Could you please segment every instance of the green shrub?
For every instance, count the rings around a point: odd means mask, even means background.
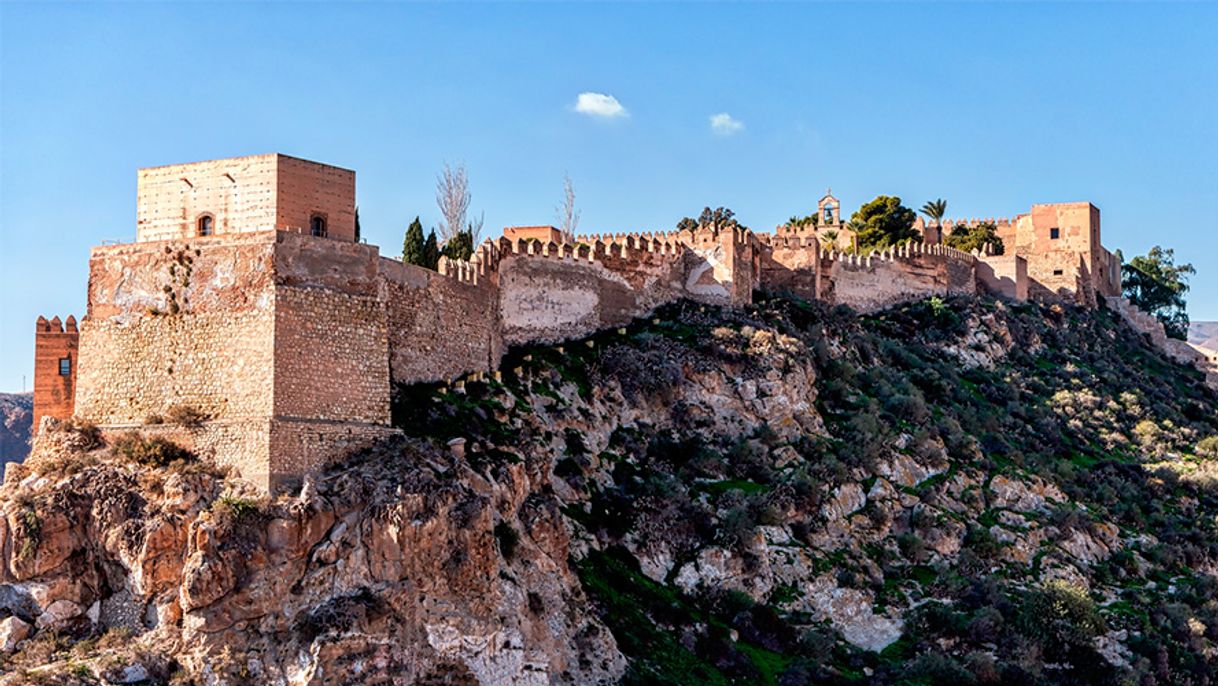
[[[1093,639],[1105,631],[1104,621],[1086,590],[1063,581],[1054,581],[1027,593],[1019,614],[1019,627],[1024,634],[1036,640],[1046,649],[1081,648],[1090,646]]]
[[[1195,451],[1198,456],[1214,459],[1218,459],[1218,435],[1214,435],[1200,440],[1196,445]]]
[[[185,427],[194,428],[199,426],[210,417],[207,414],[198,408],[191,405],[180,404],[170,407],[166,412],[165,417],[169,422],[180,425]]]
[[[145,437],[137,432],[133,431],[124,434],[114,441],[112,448],[114,454],[142,465],[158,467],[166,467],[176,462],[185,462],[195,459],[194,454],[170,440],[162,437]]]

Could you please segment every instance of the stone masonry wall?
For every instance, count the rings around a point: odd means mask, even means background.
[[[1022,301],[1027,299],[1029,286],[1027,271],[1027,261],[1024,257],[1012,254],[1002,255],[977,255],[976,267],[978,284],[986,291],[1008,298]]]
[[[817,266],[821,256],[815,237],[794,235],[786,236],[762,234],[758,237],[762,240],[759,261],[759,286],[772,292],[789,294],[806,299],[815,299],[821,296]]]
[[[625,243],[597,244],[574,249],[569,245],[556,252],[529,254],[534,246],[517,246],[522,251],[503,256],[499,271],[499,315],[505,344],[554,341],[585,335],[599,329],[621,325],[685,294],[686,267],[682,249],[675,245],[658,249],[632,248]]]
[[[389,378],[400,383],[446,380],[471,371],[487,370],[497,363],[502,353],[502,344],[498,329],[497,294],[493,282],[474,283],[443,275],[435,271],[381,257],[379,270],[384,282],[389,344]]]
[[[219,236],[187,242],[167,241],[95,248],[90,263],[88,316],[81,322],[80,363],[76,403],[76,414],[102,425],[137,425],[178,405],[191,405],[217,420],[270,416],[272,409],[274,310],[271,233]],[[178,303],[178,312],[170,314],[172,304]]]
[[[976,293],[975,259],[972,255],[941,246],[925,246],[915,243],[868,257],[823,253],[820,261],[822,297],[831,303],[849,306],[861,312],[871,312],[905,301],[933,295]]]

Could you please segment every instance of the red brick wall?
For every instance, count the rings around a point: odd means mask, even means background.
[[[75,318],[69,315],[65,327],[57,316],[49,322],[41,316],[36,324],[35,348],[33,427],[37,432],[42,416],[51,416],[62,420],[71,417],[74,411],[75,385],[78,357],[78,334]],[[65,376],[61,374],[60,361],[65,358],[70,360],[70,373]]]
[[[355,241],[355,172],[349,170],[282,155],[278,155],[278,177],[276,229],[309,232],[312,217],[317,214],[326,220],[328,238],[344,241]]]

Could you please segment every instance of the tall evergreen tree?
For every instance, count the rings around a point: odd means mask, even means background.
[[[354,239],[357,243],[361,241],[361,228],[359,210],[358,205],[355,210],[355,215],[354,219],[355,229]]]
[[[435,230],[433,228],[429,233],[425,242],[423,251],[424,259],[423,266],[433,270],[437,268],[440,255],[440,251]]]
[[[402,256],[403,263],[426,266],[425,257],[425,247],[422,227],[418,216],[410,223],[405,235]]]

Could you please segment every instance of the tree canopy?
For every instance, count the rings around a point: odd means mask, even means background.
[[[967,252],[985,251],[988,245],[990,254],[999,255],[1004,253],[1004,242],[997,234],[997,226],[992,222],[982,222],[973,226],[961,224],[954,225],[951,232],[944,240],[944,244],[950,247]]]
[[[685,217],[680,220],[676,227],[678,231],[693,230],[700,228],[708,228],[719,230],[738,227],[744,228],[735,218],[735,214],[731,209],[724,207],[713,208],[705,207],[696,220],[690,217]]]
[[[441,253],[451,260],[467,260],[472,256],[474,249],[474,232],[472,226],[465,230],[459,231],[450,239],[446,242]]]
[[[863,252],[882,249],[900,244],[918,237],[918,232],[913,226],[916,216],[913,210],[902,205],[899,197],[881,195],[860,207],[852,216],[850,222],[856,233],[859,250]]]
[[[1189,319],[1186,309],[1185,293],[1189,290],[1188,278],[1196,272],[1191,264],[1175,265],[1174,250],[1153,246],[1147,255],[1135,257],[1122,267],[1122,286],[1125,297],[1138,308],[1153,315],[1163,323],[1168,336],[1183,340],[1187,338]]]

